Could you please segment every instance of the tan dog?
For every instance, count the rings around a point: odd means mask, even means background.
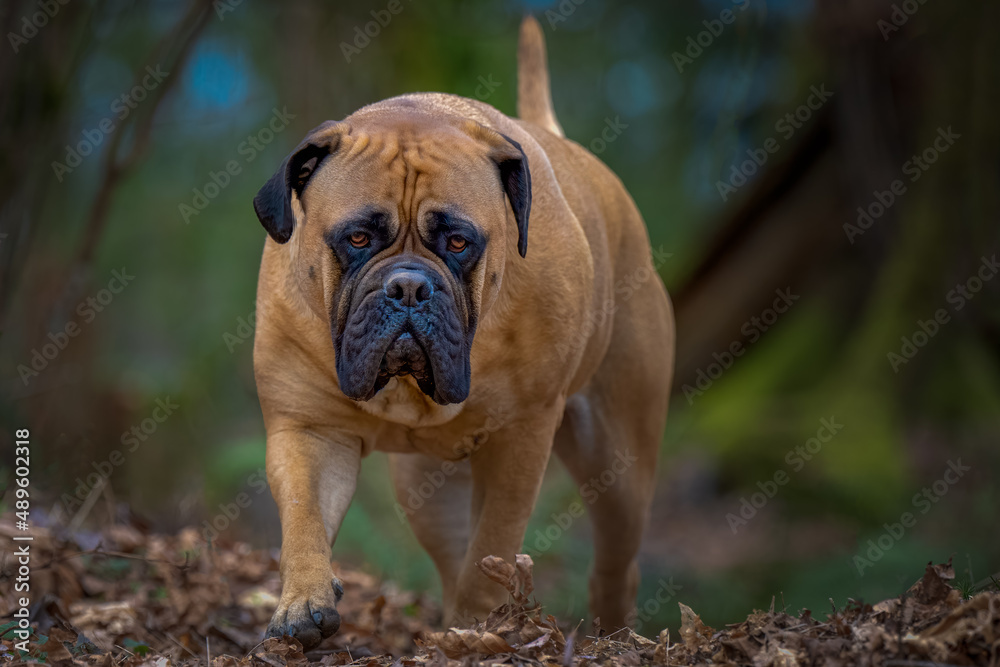
[[[255,211],[268,232],[259,278],[254,366],[267,433],[267,475],[282,523],[282,595],[267,634],[295,636],[308,648],[338,630],[340,586],[331,576],[330,549],[353,496],[362,458],[377,450],[389,453],[397,496],[419,541],[432,557],[442,579],[446,622],[483,618],[507,597],[504,589],[480,574],[474,564],[488,554],[512,561],[518,552],[553,448],[580,485],[615,472],[614,484],[590,487],[596,553],[591,579],[591,609],[606,627],[622,626],[633,606],[640,574],[635,559],[648,515],[672,372],[674,333],[670,302],[654,270],[645,225],[624,186],[608,168],[578,144],[565,139],[552,111],[542,30],[531,17],[522,26],[519,60],[519,120],[477,101],[444,94],[407,94],[365,107],[342,121],[325,123],[308,135],[254,198]],[[411,491],[436,474],[447,480],[416,509]]]

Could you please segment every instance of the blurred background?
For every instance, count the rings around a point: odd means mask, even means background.
[[[673,296],[679,328],[674,398],[662,448],[659,489],[644,546],[637,623],[648,632],[678,622],[677,600],[690,605],[711,625],[738,621],[756,606],[825,611],[852,598],[872,602],[904,591],[929,562],[953,558],[962,585],[981,588],[1000,568],[1000,297],[1000,169],[998,3],[982,1],[611,0],[411,0],[148,2],[34,0],[3,3],[0,83],[0,486],[13,480],[13,430],[32,429],[35,507],[77,528],[137,519],[161,531],[197,525],[205,538],[276,547],[280,537],[275,507],[263,482],[264,434],[252,373],[253,301],[264,233],[249,204],[257,189],[310,128],[382,98],[411,91],[443,91],[480,99],[514,115],[517,25],[524,12],[534,12],[547,34],[555,107],[568,137],[590,148],[622,178],[646,219],[660,276]],[[407,587],[439,591],[433,567],[396,511],[383,455],[366,459],[359,490],[333,554]],[[585,616],[591,530],[586,519],[562,520],[580,492],[555,460],[524,545],[535,558],[539,595],[551,612],[566,620]]]

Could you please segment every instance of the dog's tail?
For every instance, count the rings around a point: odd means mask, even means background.
[[[561,137],[565,135],[555,115],[552,103],[544,33],[538,21],[532,15],[527,15],[521,23],[518,54],[518,88],[517,111],[520,118],[538,125]]]

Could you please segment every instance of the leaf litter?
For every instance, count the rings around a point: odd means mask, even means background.
[[[11,620],[21,594],[14,590],[17,562],[7,551],[0,562],[0,662],[11,665],[44,663],[64,667],[296,667],[346,665],[373,667],[464,667],[468,665],[620,666],[657,665],[746,665],[770,667],[871,665],[875,666],[1000,665],[1000,591],[986,591],[965,599],[952,585],[955,575],[951,564],[928,564],[922,577],[900,597],[870,605],[854,601],[819,620],[807,609],[797,616],[773,609],[752,612],[744,621],[717,630],[706,625],[694,610],[680,602],[681,626],[675,635],[665,628],[653,640],[626,629],[604,635],[596,621],[589,635],[561,623],[534,599],[531,557],[519,554],[513,564],[491,555],[477,564],[483,575],[507,589],[510,598],[480,622],[440,629],[441,609],[427,595],[406,591],[358,569],[334,562],[331,567],[348,592],[338,607],[343,620],[339,633],[308,653],[292,638],[260,640],[280,595],[277,554],[240,543],[206,545],[192,527],[173,535],[148,534],[136,526],[114,525],[96,534],[69,534],[58,528],[36,528],[32,548],[30,610],[33,633],[26,652],[17,649]],[[0,537],[8,540],[17,533],[11,517],[0,517]]]

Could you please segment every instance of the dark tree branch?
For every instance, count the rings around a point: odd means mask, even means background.
[[[83,235],[83,239],[70,275],[70,279],[84,270],[91,260],[105,228],[110,207],[117,185],[125,174],[135,166],[147,152],[151,138],[153,121],[160,105],[179,77],[175,75],[168,78],[153,90],[150,102],[144,105],[145,113],[130,116],[115,133],[105,155],[101,182],[89,212]],[[173,31],[166,36],[152,51],[149,58],[136,75],[135,82],[138,86],[144,74],[146,64],[166,61],[165,67],[171,72],[179,73],[183,68],[200,33],[207,23],[212,4],[203,0],[195,0]],[[136,128],[132,145],[124,155],[119,156],[122,141],[128,126],[134,124]]]

